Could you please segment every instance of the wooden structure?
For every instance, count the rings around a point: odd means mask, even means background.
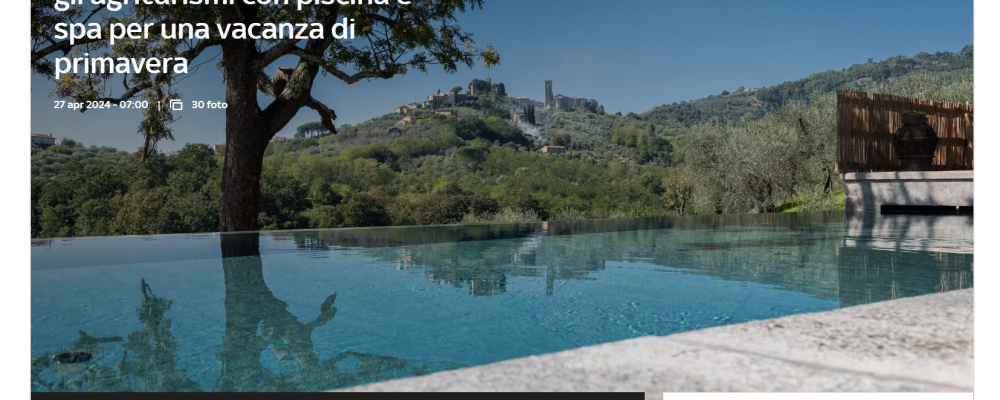
[[[917,111],[927,113],[929,122],[940,139],[931,169],[937,171],[973,170],[973,106],[960,103],[943,102],[853,91],[842,91],[837,93],[837,138],[838,142],[836,167],[838,173],[873,172],[888,172],[901,171],[893,149],[892,140],[895,131],[902,125],[901,116],[904,111]]]

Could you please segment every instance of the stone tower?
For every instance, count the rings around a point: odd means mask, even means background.
[[[554,105],[554,101],[552,87],[552,80],[545,80],[545,100],[544,98],[546,108],[552,108]]]

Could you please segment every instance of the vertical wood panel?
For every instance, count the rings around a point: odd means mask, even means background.
[[[960,103],[943,102],[853,91],[839,91],[837,95],[837,161],[836,166],[838,173],[865,172],[888,172],[901,170],[892,145],[893,134],[902,124],[902,112],[910,110],[928,113],[928,122],[938,135],[939,141],[932,164],[932,170],[973,170],[973,106]]]

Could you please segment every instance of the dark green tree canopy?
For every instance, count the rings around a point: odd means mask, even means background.
[[[308,122],[297,127],[296,130],[295,138],[309,138],[326,136],[332,132],[319,121],[314,121],[312,122]]]

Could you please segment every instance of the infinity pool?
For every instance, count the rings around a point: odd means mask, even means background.
[[[972,216],[908,216],[850,217],[842,213],[634,219],[536,224],[355,229],[222,235],[175,235],[32,241],[32,390],[37,391],[318,391],[483,364],[649,335],[660,335],[970,287],[973,282]]]

